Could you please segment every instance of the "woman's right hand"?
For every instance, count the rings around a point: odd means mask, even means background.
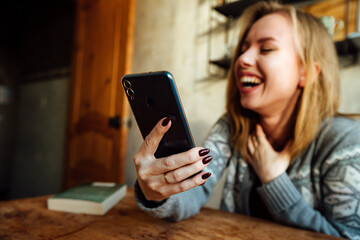
[[[212,157],[207,155],[210,150],[198,147],[195,147],[186,152],[181,153],[162,158],[157,159],[154,155],[160,142],[164,135],[171,128],[171,118],[167,117],[160,120],[145,139],[140,148],[134,157],[134,161],[137,173],[139,185],[147,200],[163,200],[175,194],[186,191],[197,186],[204,184],[211,174],[204,172],[198,173],[201,171],[207,166],[212,159]]]

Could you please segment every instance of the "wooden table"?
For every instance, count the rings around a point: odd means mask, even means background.
[[[4,240],[17,239],[15,240],[48,239],[82,239],[87,240],[134,239],[237,239],[274,239],[278,240],[285,239],[339,239],[334,237],[309,231],[301,230],[250,217],[207,208],[203,208],[198,215],[189,219],[176,223],[169,222],[161,219],[157,219],[147,215],[136,206],[134,199],[133,192],[129,191],[127,195],[113,208],[109,212],[103,216],[80,214],[72,214],[47,210],[46,203],[47,197],[41,197],[3,202],[0,202],[0,239]]]

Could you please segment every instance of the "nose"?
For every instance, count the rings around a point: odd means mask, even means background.
[[[237,63],[243,68],[247,67],[252,66],[254,65],[256,61],[256,57],[254,49],[248,48],[250,49],[248,49],[244,51],[238,56]]]

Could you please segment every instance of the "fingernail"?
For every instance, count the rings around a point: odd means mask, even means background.
[[[205,165],[210,162],[213,158],[212,156],[209,156],[205,157],[202,161],[203,164]]]
[[[206,155],[211,151],[208,149],[203,149],[199,151],[199,156],[201,156],[201,157]]]
[[[204,180],[210,177],[211,175],[211,173],[204,173],[206,174],[202,175],[202,179]]]
[[[165,127],[169,122],[170,120],[171,122],[171,117],[167,117],[167,118],[163,120],[162,125],[163,126]]]

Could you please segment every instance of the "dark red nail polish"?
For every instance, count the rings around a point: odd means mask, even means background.
[[[199,156],[201,156],[201,157],[206,155],[211,151],[208,149],[203,149],[199,151]]]
[[[170,120],[171,122],[171,117],[167,117],[167,118],[163,120],[162,125],[163,126],[165,127],[169,122]]]
[[[210,177],[211,175],[211,173],[204,173],[206,174],[202,175],[202,179],[204,180]]]
[[[202,161],[204,165],[208,164],[213,158],[212,156],[208,156],[206,157],[202,160]]]

